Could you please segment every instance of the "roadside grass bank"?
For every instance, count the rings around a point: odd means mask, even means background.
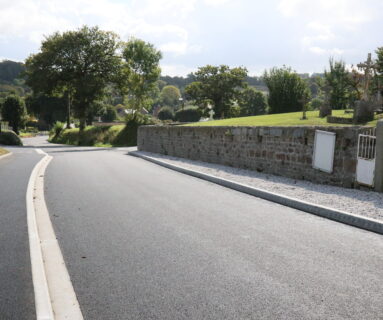
[[[137,128],[131,127],[124,125],[115,125],[111,126],[88,126],[84,129],[84,133],[80,144],[79,128],[73,129],[63,129],[60,133],[56,134],[52,132],[51,133],[48,141],[53,143],[73,145],[104,147],[133,146],[137,145]]]
[[[217,120],[187,124],[184,126],[352,126],[345,124],[328,123],[326,118],[319,118],[319,111],[306,111],[307,120],[301,120],[302,116],[302,112],[297,112],[277,114],[272,114],[255,116],[234,118],[219,120]],[[333,116],[348,118],[352,117],[352,113],[345,113],[345,110],[333,110],[332,113]],[[369,126],[376,126],[377,121],[382,115],[376,117],[373,121],[363,124]]]
[[[5,149],[1,148],[0,149],[0,156],[4,155],[8,153],[9,153],[9,151]]]

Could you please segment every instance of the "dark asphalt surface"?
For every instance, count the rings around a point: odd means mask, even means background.
[[[34,149],[20,148],[11,148],[7,147],[7,149],[13,152],[12,156],[0,160],[0,320],[14,319],[21,320],[31,320],[35,319],[34,295],[31,272],[31,265],[29,251],[28,231],[26,209],[26,192],[27,186],[32,169],[42,156],[36,153]]]
[[[85,319],[383,319],[383,236],[341,224],[259,199],[154,165],[143,160],[126,155],[126,151],[113,149],[105,150],[90,148],[56,148],[43,149],[54,157],[46,172],[46,198],[51,217]]]

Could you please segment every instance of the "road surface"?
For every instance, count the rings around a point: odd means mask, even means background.
[[[54,156],[45,173],[45,196],[51,219],[78,299],[85,319],[383,319],[383,237],[378,235],[259,199],[170,170],[128,155],[127,148],[117,149],[90,148],[49,145],[40,138],[28,139],[29,148],[21,149],[25,154],[0,161],[0,179],[13,169],[17,178],[10,178],[0,195],[0,208],[8,220],[16,210],[19,214],[8,222],[8,226],[0,225],[0,232],[17,229],[21,249],[15,247],[11,239],[4,243],[4,257],[13,254],[18,261],[2,263],[2,282],[12,271],[4,265],[23,265],[16,273],[15,288],[10,285],[0,289],[1,297],[12,291],[9,304],[2,304],[0,310],[16,306],[22,301],[28,305],[17,319],[32,319],[24,316],[33,306],[31,302],[30,270],[26,257],[26,223],[23,219],[23,192],[31,167],[41,156],[30,152],[35,146]],[[27,290],[20,292],[20,284],[25,280]],[[8,190],[12,187],[17,189],[20,195]]]

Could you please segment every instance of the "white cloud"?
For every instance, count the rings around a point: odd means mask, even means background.
[[[311,47],[310,46],[308,50],[313,53],[319,55],[329,55],[331,56],[336,55],[338,56],[343,54],[344,52],[345,51],[338,48],[334,48],[328,49],[315,46]]]
[[[228,3],[232,0],[203,0],[206,5],[215,6],[220,6]]]
[[[196,71],[198,69],[196,68],[192,68],[184,65],[174,64],[161,64],[162,75],[175,76],[186,76],[191,73]]]
[[[303,26],[298,33],[301,33],[300,40],[303,51],[317,55],[331,54],[332,55],[341,55],[348,51],[353,49],[350,39],[350,34],[362,29],[364,24],[369,22],[377,17],[372,1],[378,6],[378,0],[369,1],[349,0],[318,0],[314,1],[298,0],[279,0],[278,10],[287,18],[291,20],[295,19],[299,24]]]
[[[85,24],[92,25],[98,25],[103,29],[114,31],[125,40],[132,36],[154,41],[156,46],[165,48],[167,52],[172,52],[179,55],[187,52],[192,48],[196,48],[196,44],[189,43],[188,31],[183,22],[186,15],[194,10],[195,0],[149,0],[139,1],[135,0],[128,3],[116,2],[112,0],[42,0],[38,1],[32,0],[0,0],[0,42],[8,42],[12,39],[21,38],[38,45],[44,37],[56,31],[63,31],[80,27]],[[163,19],[168,20],[164,23]]]

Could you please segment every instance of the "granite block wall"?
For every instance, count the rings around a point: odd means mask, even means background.
[[[354,187],[357,158],[357,141],[360,127],[197,127],[175,126],[141,126],[138,131],[138,150],[168,155],[253,170],[261,172],[320,183],[348,187]],[[336,133],[336,142],[333,173],[327,173],[313,168],[312,164],[315,130],[331,131]]]

